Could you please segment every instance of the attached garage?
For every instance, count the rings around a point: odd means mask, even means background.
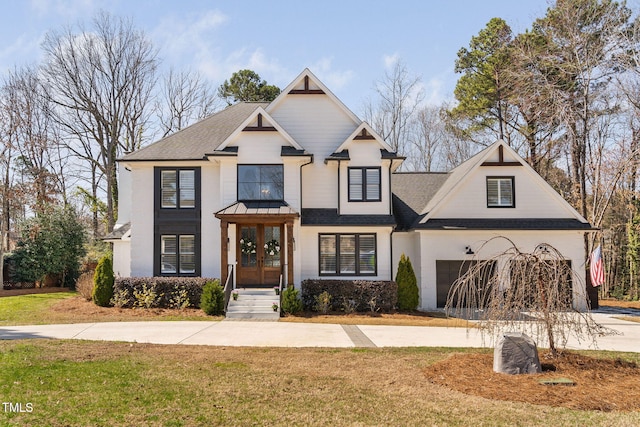
[[[441,308],[445,307],[450,290],[456,280],[461,276],[467,273],[470,267],[478,262],[477,261],[463,260],[436,260],[436,276],[437,298],[437,307]],[[477,289],[479,289],[481,294],[477,296],[477,300],[482,301],[487,301],[486,296],[490,290],[489,286],[485,284],[494,273],[495,269],[495,263],[491,263],[486,270],[481,273],[480,283],[477,284]]]

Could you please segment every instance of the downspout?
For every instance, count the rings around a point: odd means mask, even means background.
[[[391,181],[392,174],[391,170],[393,161],[389,160],[388,176],[389,178],[388,182],[389,188],[389,212],[393,217],[392,197],[393,197]],[[396,226],[393,226],[390,235],[390,281],[393,281],[393,271],[394,267],[393,262],[393,235],[395,231]]]
[[[341,214],[341,206],[340,199],[341,194],[340,189],[341,185],[340,176],[340,172],[341,160],[338,160],[338,189],[337,196],[338,194],[337,207],[337,213],[339,217]]]
[[[303,201],[302,180],[302,169],[303,167],[313,163],[313,155],[310,155],[310,160],[306,163],[300,165],[299,184],[299,189],[300,211],[300,215],[302,215]]]

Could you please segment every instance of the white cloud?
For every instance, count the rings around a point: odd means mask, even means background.
[[[351,70],[345,70],[339,71],[333,69],[333,59],[325,57],[319,60],[314,64],[309,67],[312,72],[317,75],[322,82],[333,91],[337,91],[348,85],[353,79],[355,75],[355,72]]]
[[[383,55],[383,61],[385,68],[389,69],[393,67],[400,59],[400,55],[396,52],[390,55]]]
[[[160,23],[151,33],[152,38],[157,41],[163,54],[176,60],[180,58],[193,57],[200,58],[209,56],[212,47],[212,43],[215,41],[214,32],[216,30],[228,20],[227,16],[216,10],[211,10],[197,16],[192,14],[182,19],[175,16],[167,16]]]
[[[31,10],[40,18],[49,17],[53,14],[57,15],[68,20],[70,20],[90,14],[98,8],[101,2],[105,8],[108,7],[109,2],[97,0],[31,0],[29,4]]]

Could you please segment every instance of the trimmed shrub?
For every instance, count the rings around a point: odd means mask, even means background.
[[[417,309],[419,302],[419,292],[417,284],[417,280],[409,257],[406,257],[404,253],[401,256],[398,266],[396,281],[398,289],[398,310],[413,310]]]
[[[327,292],[325,291],[315,297],[316,303],[314,307],[315,310],[324,314],[327,314],[331,306],[331,302],[332,296]]]
[[[146,293],[153,292],[158,297],[153,306],[163,308],[200,308],[200,302],[203,288],[206,283],[215,279],[196,277],[128,277],[116,279],[114,287],[114,294],[112,304],[118,307],[127,308],[134,307],[139,300],[135,296],[136,292],[140,297],[145,293],[144,289],[147,289]]]
[[[201,302],[200,304],[203,311],[208,315],[222,315],[224,311],[224,291],[218,279],[212,281],[208,281],[204,286],[202,290]]]
[[[282,296],[281,309],[283,313],[290,314],[296,314],[302,311],[303,307],[302,303],[298,296],[299,292],[290,284],[283,292]]]
[[[386,312],[391,311],[396,307],[397,301],[397,284],[393,281],[342,280],[334,280],[308,279],[301,283],[302,304],[306,310],[313,310],[316,303],[316,297],[326,291],[331,297],[331,310],[336,311],[349,307],[350,310],[354,310],[358,312],[375,311],[381,311]]]
[[[92,298],[95,304],[99,306],[106,307],[110,305],[114,290],[114,277],[111,259],[107,256],[104,256],[99,262],[96,268],[93,279],[94,283]]]

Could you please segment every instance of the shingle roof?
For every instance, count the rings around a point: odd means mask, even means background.
[[[302,208],[301,225],[305,226],[383,226],[395,226],[396,222],[393,215],[338,215],[337,209],[315,208]]]
[[[392,174],[393,211],[398,224],[398,229],[405,230],[412,228],[418,223],[422,216],[420,214],[425,207],[433,197],[448,179],[451,175],[447,173],[428,172],[426,173],[396,173]]]
[[[128,222],[124,224],[123,224],[116,228],[114,228],[112,232],[106,235],[103,239],[104,240],[118,240],[122,239],[125,235],[131,228],[131,224],[132,223]]]
[[[125,156],[121,160],[125,161],[178,160],[202,160],[206,154],[210,154],[246,120],[257,107],[266,107],[269,103],[259,102],[245,102],[233,105],[188,127],[166,137],[152,144]]]
[[[454,218],[450,219],[431,219],[423,224],[419,224],[414,228],[429,229],[452,230],[458,229],[461,230],[562,230],[593,230],[594,228],[588,223],[584,223],[572,218],[461,218]]]

